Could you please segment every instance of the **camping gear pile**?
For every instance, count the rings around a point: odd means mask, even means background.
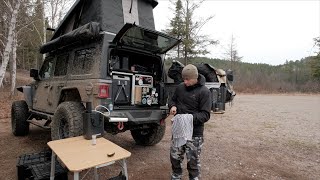
[[[210,90],[212,94],[212,111],[215,112],[222,112],[222,114],[225,110],[225,103],[230,102],[232,102],[234,97],[236,94],[234,90],[233,89],[233,71],[229,69],[229,70],[225,71],[221,69],[218,69],[206,63],[201,63],[199,64],[194,64],[197,68],[199,73],[203,75],[205,77],[206,81],[206,85]],[[172,79],[173,79],[175,84],[179,84],[179,83],[183,82],[182,76],[181,73],[184,66],[181,62],[174,60],[173,60],[172,64],[168,71],[168,76]]]

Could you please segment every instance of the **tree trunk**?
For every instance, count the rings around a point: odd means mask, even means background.
[[[10,54],[12,51],[13,38],[14,34],[13,34],[16,27],[17,19],[17,17],[21,1],[22,0],[17,0],[14,8],[12,12],[11,21],[10,21],[8,37],[7,36],[7,41],[3,55],[3,62],[0,68],[0,86],[2,85],[6,70],[9,60]]]
[[[179,50],[177,50],[178,54],[178,60],[180,60],[180,46],[179,44],[177,49]]]
[[[46,35],[47,37],[46,30],[46,19],[44,9],[44,3],[43,5],[42,12],[43,18],[42,16],[43,22],[43,44],[47,43],[46,42]],[[42,58],[42,62],[40,63],[41,65],[44,60],[45,58],[45,53],[43,53]],[[37,65],[37,69],[39,69],[39,68]]]
[[[190,26],[189,28],[190,22],[190,20],[189,15],[190,17],[189,10],[189,1],[187,0],[186,3],[186,12],[185,23],[186,23],[185,27],[186,25],[185,30],[185,39],[186,43],[184,45],[184,62],[185,60],[184,64],[187,65],[188,61],[187,63],[188,59],[188,54],[189,44],[190,46],[189,42],[189,38],[190,28],[189,30]]]
[[[11,75],[11,92],[10,96],[13,97],[15,94],[16,78],[16,60],[17,54],[16,56],[17,44],[17,35],[15,31],[13,31],[13,37],[12,54],[12,65],[11,70],[12,68]]]
[[[23,48],[22,51],[22,64],[24,71],[26,69],[25,62],[25,48]]]

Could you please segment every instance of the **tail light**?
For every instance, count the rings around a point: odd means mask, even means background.
[[[99,86],[99,90],[98,97],[101,98],[109,98],[109,85],[101,85]]]

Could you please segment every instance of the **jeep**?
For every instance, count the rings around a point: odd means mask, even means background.
[[[102,116],[104,123],[104,130],[109,133],[115,134],[129,130],[136,143],[142,145],[153,145],[160,142],[165,132],[165,121],[168,111],[166,107],[167,101],[167,94],[165,86],[166,75],[164,68],[164,54],[181,41],[163,33],[154,30],[153,17],[152,22],[139,19],[140,24],[147,26],[151,25],[147,28],[133,23],[114,22],[113,30],[108,29],[109,16],[104,16],[105,8],[109,7],[110,3],[120,3],[116,1],[93,0],[91,1],[79,0],[73,7],[59,27],[55,30],[52,40],[40,47],[40,52],[47,54],[40,69],[30,69],[30,76],[35,79],[31,84],[16,88],[24,94],[26,100],[13,102],[12,107],[12,131],[14,135],[19,136],[27,135],[29,131],[29,123],[45,128],[51,128],[51,136],[53,140],[83,135],[83,114],[88,103],[92,104],[92,110],[99,111],[104,114],[102,107],[108,111],[109,116]],[[155,6],[155,0],[137,0],[139,8],[145,7],[149,10]],[[37,120],[45,120],[44,124]],[[120,31],[113,33],[115,29]]]

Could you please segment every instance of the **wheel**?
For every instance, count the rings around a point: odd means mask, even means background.
[[[136,144],[140,145],[149,146],[154,145],[160,142],[162,139],[165,133],[165,121],[164,124],[160,125],[153,125],[149,128],[147,129],[143,129],[131,130],[131,134],[136,143]]]
[[[30,115],[27,103],[26,102],[22,100],[23,101],[16,101],[12,103],[11,113],[11,117],[12,133],[16,136],[24,136],[28,134],[29,132],[29,122],[27,122],[27,118],[28,119]]]
[[[84,111],[84,106],[79,102],[62,102],[57,108],[57,109],[54,114],[52,123],[51,128],[51,136],[52,140],[64,139],[65,138],[79,136],[83,134],[83,119],[82,114]]]

